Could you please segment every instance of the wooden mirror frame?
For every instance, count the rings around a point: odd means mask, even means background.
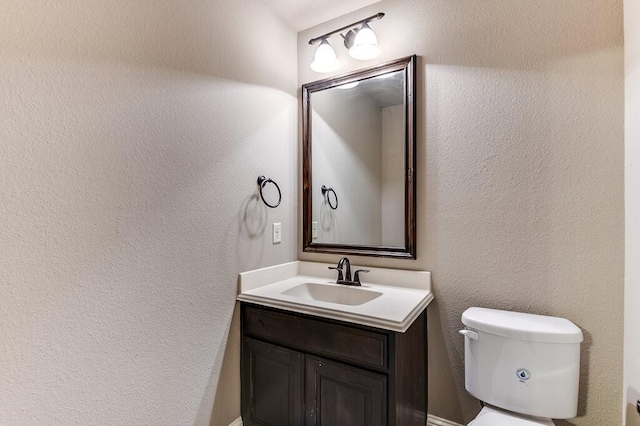
[[[415,99],[416,77],[416,56],[414,55],[349,73],[302,85],[302,118],[303,140],[303,251],[308,252],[341,254],[412,259],[416,259],[416,186],[415,177],[416,159],[415,155],[416,143],[416,104]],[[318,243],[313,242],[312,235],[312,141],[311,133],[312,117],[310,105],[310,94],[340,85],[358,81],[395,71],[404,71],[405,75],[405,247],[379,246],[348,244]]]

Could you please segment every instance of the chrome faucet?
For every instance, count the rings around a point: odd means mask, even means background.
[[[338,276],[336,284],[348,285],[353,286],[361,286],[360,277],[360,273],[368,273],[370,270],[356,270],[353,280],[351,274],[351,267],[349,259],[346,257],[344,257],[339,260],[337,267],[330,267],[327,269],[338,270]],[[342,273],[344,268],[344,274]]]

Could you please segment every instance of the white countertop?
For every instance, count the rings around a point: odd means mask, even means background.
[[[295,293],[294,288],[310,282],[323,292],[330,295],[335,287],[337,293],[346,287],[335,283],[336,272],[328,269],[331,264],[297,261],[241,273],[239,279],[239,292],[237,300],[325,318],[333,319],[400,332],[405,332],[432,300],[430,273],[425,271],[413,271],[363,267],[371,272],[361,276],[362,287],[348,287],[348,292],[367,291],[374,291],[376,296],[373,300],[358,304],[347,304],[327,302],[307,297],[288,295],[283,293]],[[351,266],[352,271],[362,268]]]

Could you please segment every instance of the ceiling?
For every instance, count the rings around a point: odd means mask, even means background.
[[[303,30],[378,2],[379,0],[264,0],[267,5],[293,28],[297,31]]]

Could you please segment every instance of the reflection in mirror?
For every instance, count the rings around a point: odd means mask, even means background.
[[[305,85],[303,89],[305,112],[303,122],[305,137],[304,177],[305,181],[304,247],[306,251],[345,253],[414,258],[415,226],[415,184],[412,179],[414,159],[414,106],[412,97],[413,83],[413,63],[415,56],[344,76]]]
[[[313,159],[312,186],[320,196],[312,196],[313,212],[313,221],[319,223],[316,243],[329,243],[403,247],[404,240],[404,72],[396,71],[354,83],[348,83],[314,93],[312,97],[312,155]],[[333,192],[319,193],[323,186],[332,188]],[[341,206],[337,201],[338,194],[343,194]]]

